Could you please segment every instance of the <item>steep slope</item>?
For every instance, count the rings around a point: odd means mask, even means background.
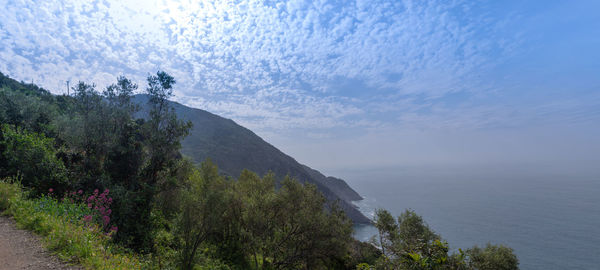
[[[324,175],[318,171],[304,165],[302,165],[305,170],[312,178],[326,186],[339,197],[343,200],[348,201],[356,201],[364,199],[347,184],[344,180],[337,178],[329,176],[328,177]]]
[[[271,171],[280,179],[288,175],[300,181],[315,184],[328,200],[333,201],[339,200],[339,205],[355,223],[370,223],[369,219],[364,216],[352,205],[351,201],[363,199],[342,180],[331,177],[326,177],[319,172],[301,164],[262,139],[250,130],[239,125],[233,121],[202,110],[188,107],[175,102],[172,102],[178,117],[193,122],[193,127],[189,135],[182,143],[182,153],[197,162],[201,162],[208,158],[218,165],[221,172],[231,176],[238,176],[243,169],[248,169],[262,176]],[[147,95],[136,95],[134,101],[141,105],[144,115],[144,106],[147,102]]]

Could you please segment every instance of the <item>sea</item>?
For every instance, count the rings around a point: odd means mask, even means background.
[[[600,172],[564,172],[550,168],[529,169],[525,166],[474,168],[467,166],[422,166],[401,168],[386,168],[367,170],[340,170],[333,173],[347,181],[365,200],[354,202],[366,216],[372,218],[376,209],[385,208],[395,216],[410,208],[423,217],[429,226],[449,243],[451,250],[466,249],[475,245],[484,246],[488,243],[505,245],[513,248],[520,262],[520,269],[600,269]],[[366,241],[378,233],[373,226],[360,225],[355,227],[355,238]]]

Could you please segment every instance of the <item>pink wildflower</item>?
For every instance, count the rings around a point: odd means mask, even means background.
[[[84,216],[84,221],[87,222],[91,222],[92,218],[92,216],[91,215],[88,215]]]
[[[102,216],[103,222],[105,226],[109,224],[108,223],[110,222],[110,217],[106,216],[104,216],[103,217]]]

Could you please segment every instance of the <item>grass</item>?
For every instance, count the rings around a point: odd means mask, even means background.
[[[143,262],[137,255],[123,250],[112,244],[109,237],[96,227],[92,226],[85,226],[81,219],[90,211],[85,206],[75,203],[59,201],[53,198],[45,196],[37,199],[28,199],[25,192],[19,184],[10,180],[0,180],[0,210],[3,214],[12,216],[20,228],[30,230],[43,237],[45,247],[52,251],[61,259],[67,262],[80,265],[88,269],[137,269],[148,268],[147,263]]]

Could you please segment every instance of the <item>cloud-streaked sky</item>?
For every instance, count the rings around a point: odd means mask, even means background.
[[[146,76],[161,68],[176,77],[175,100],[187,105],[207,110],[232,119],[254,131],[300,161],[317,168],[330,169],[436,163],[478,164],[484,161],[493,162],[581,164],[597,164],[600,160],[600,1],[594,1],[305,1],[118,1],[25,1],[0,0],[0,71],[20,80],[36,83],[56,93],[65,93],[67,80],[94,82],[101,88],[114,81],[117,75],[125,75],[144,85]]]

